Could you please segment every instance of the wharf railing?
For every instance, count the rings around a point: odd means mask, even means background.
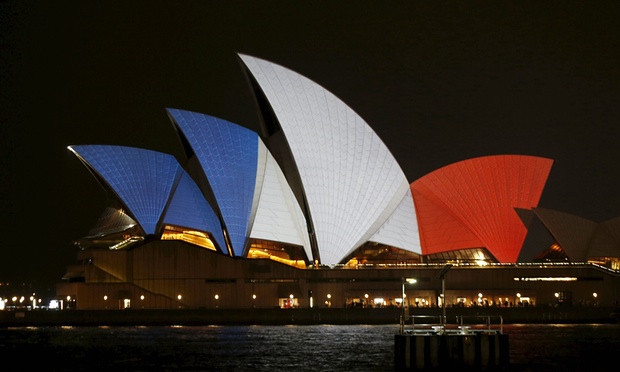
[[[400,334],[423,335],[461,335],[484,334],[503,334],[503,316],[486,315],[456,316],[454,323],[448,323],[443,315],[411,315],[407,316],[401,315],[400,320]]]
[[[401,320],[401,335],[394,335],[394,361],[395,371],[431,370],[444,371],[451,370],[480,371],[505,370],[509,363],[509,334],[503,334],[503,318],[499,316],[480,315],[462,316],[456,316],[453,323],[447,323],[445,315],[411,315],[403,314]]]

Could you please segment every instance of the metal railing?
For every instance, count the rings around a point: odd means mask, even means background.
[[[456,316],[455,323],[448,323],[442,315],[411,315],[409,316],[401,315],[400,322],[400,334],[427,335],[441,335],[446,334],[459,335],[480,334],[478,333],[489,334],[503,334],[503,316],[497,316],[479,315],[473,316]]]

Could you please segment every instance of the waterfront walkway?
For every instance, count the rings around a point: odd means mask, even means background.
[[[129,310],[26,310],[0,311],[0,326],[30,326],[63,325],[86,326],[111,325],[197,325],[300,324],[399,324],[403,311],[398,308],[306,308],[284,309],[184,309],[162,310],[133,309]],[[504,324],[527,323],[572,323],[576,324],[617,323],[617,317],[613,315],[615,309],[608,307],[572,307],[559,308],[550,307],[508,308],[484,307],[470,308],[448,307],[446,311],[446,323],[458,324],[458,316],[485,316],[502,317]],[[441,308],[413,308],[408,310],[407,315],[420,315],[439,316],[443,313]]]

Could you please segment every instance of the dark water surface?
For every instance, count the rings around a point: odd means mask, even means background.
[[[38,368],[55,371],[123,370],[140,371],[337,371],[394,371],[394,336],[399,330],[398,325],[295,325],[283,326],[108,327],[44,327],[0,329],[0,356],[5,366],[9,359],[23,367]],[[538,325],[504,325],[504,333],[509,334],[510,364],[506,371],[611,371],[620,364],[620,324],[586,325]]]

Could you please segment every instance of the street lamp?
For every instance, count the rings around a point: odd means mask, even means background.
[[[442,292],[441,296],[442,300],[442,309],[443,307],[441,323],[445,328],[446,311],[445,290],[445,276],[447,273],[453,266],[452,264],[446,264],[438,274],[435,278],[440,278],[442,282]]]
[[[405,293],[405,284],[413,284],[417,282],[418,281],[414,278],[402,278],[402,300],[401,304],[403,307],[404,308],[406,294]]]
[[[402,290],[401,313],[401,335],[404,331],[405,317],[406,317],[405,310],[405,296],[406,298],[405,289],[405,285],[406,283],[413,284],[417,282],[418,281],[414,278],[402,278]]]

